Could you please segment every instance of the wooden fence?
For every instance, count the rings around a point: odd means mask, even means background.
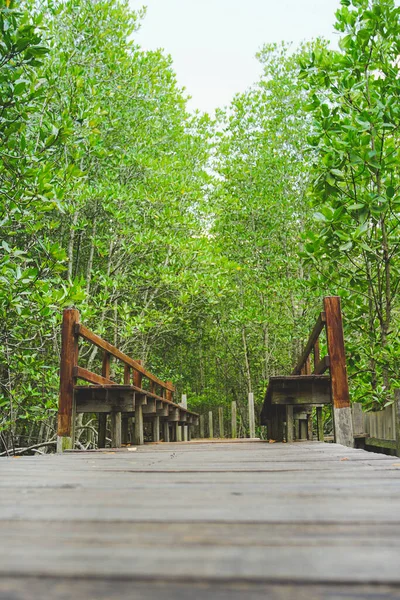
[[[394,454],[400,457],[400,390],[396,390],[395,394],[394,403],[379,411],[375,411],[363,412],[361,403],[352,403],[353,424],[355,441],[357,446],[373,451],[380,451]]]

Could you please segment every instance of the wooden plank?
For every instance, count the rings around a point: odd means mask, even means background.
[[[325,313],[321,312],[306,345],[304,350],[297,363],[295,368],[292,373],[294,375],[299,375],[316,342],[317,342],[318,338],[324,327],[325,323]]]
[[[125,364],[133,368],[136,372],[140,373],[148,379],[163,388],[172,392],[176,389],[171,382],[164,382],[145,369],[140,363],[139,361],[134,360],[106,341],[88,329],[85,325],[80,324],[75,326],[75,332],[79,335],[123,362]]]
[[[58,443],[58,450],[62,450],[65,445],[71,447],[74,434],[73,428],[74,398],[74,368],[78,362],[78,341],[75,332],[75,328],[79,323],[79,312],[74,309],[64,309],[63,316],[61,339],[60,387],[58,413],[58,437],[67,439]]]
[[[368,447],[368,446],[378,448],[382,448],[396,450],[397,446],[396,445],[396,441],[394,440],[388,440],[377,438],[371,437],[367,437],[365,440],[365,446]]]
[[[102,376],[96,374],[81,367],[77,366],[73,370],[74,377],[77,379],[82,379],[90,383],[102,386],[107,385],[115,385],[115,383],[111,380]]]

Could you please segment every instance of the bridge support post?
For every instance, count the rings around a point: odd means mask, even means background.
[[[249,392],[248,397],[249,421],[249,430],[250,438],[255,438],[255,422],[254,401],[254,394]]]
[[[200,438],[204,438],[205,436],[205,429],[204,416],[202,413],[199,418],[199,434]]]
[[[144,430],[143,413],[143,409],[141,401],[135,403],[135,445],[144,445]]]
[[[75,427],[75,411],[74,388],[75,379],[74,374],[74,369],[78,363],[78,338],[75,331],[75,326],[80,323],[79,312],[75,309],[65,309],[63,313],[61,349],[60,378],[60,385],[58,415],[57,446],[57,453],[74,447]]]
[[[324,430],[323,415],[323,411],[322,407],[317,406],[316,410],[317,426],[318,437],[318,441],[324,441]]]
[[[328,351],[330,362],[331,388],[335,437],[335,442],[345,446],[354,447],[354,439],[352,421],[346,364],[342,318],[340,297],[324,297],[324,305],[326,321],[326,332]]]
[[[183,441],[188,441],[189,437],[189,432],[190,426],[188,425],[184,425],[183,428]]]
[[[163,438],[164,442],[168,442],[170,441],[169,424],[169,423],[166,419],[163,424]]]
[[[288,443],[292,443],[293,441],[294,418],[293,415],[293,406],[289,404],[286,408],[286,442]]]
[[[106,445],[106,440],[107,418],[107,413],[98,413],[98,448],[104,448]]]
[[[174,423],[175,427],[175,440],[173,441],[180,442],[182,441],[182,432],[181,425],[179,421],[177,421]]]
[[[152,425],[152,434],[153,442],[159,442],[160,438],[160,416],[155,416]]]
[[[116,412],[111,412],[111,446],[114,448],[121,448],[121,443],[122,423],[121,412],[120,411]]]
[[[224,430],[223,411],[223,408],[221,407],[218,408],[219,427],[219,436],[220,438],[224,438],[225,437]]]
[[[208,415],[209,419],[208,418],[209,426],[209,438],[213,438],[214,437],[213,426],[213,415],[212,411],[209,411]]]
[[[232,401],[231,406],[231,435],[232,439],[236,439],[237,437],[237,408],[236,401]]]

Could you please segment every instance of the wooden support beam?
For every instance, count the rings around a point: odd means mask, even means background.
[[[324,297],[324,306],[326,318],[326,333],[328,349],[328,354],[330,358],[331,392],[333,408],[333,416],[336,442],[345,446],[354,447],[354,440],[347,374],[340,297]]]
[[[111,380],[102,376],[96,374],[81,367],[77,366],[73,369],[74,378],[81,379],[90,383],[97,385],[114,385],[114,382]]]
[[[249,420],[249,428],[250,438],[255,438],[255,422],[254,401],[254,394],[249,392],[248,396],[248,400]]]
[[[174,437],[176,442],[181,442],[182,440],[182,431],[181,426],[179,422],[175,422],[174,424],[175,430],[175,435]]]
[[[74,309],[66,309],[63,313],[61,340],[60,386],[58,413],[58,430],[57,451],[60,452],[68,448],[72,448],[74,444],[74,424],[75,418],[74,395],[74,385],[75,381],[74,370],[78,362],[78,339],[75,333],[76,326],[79,325],[79,312]]]
[[[313,425],[312,412],[310,412],[307,417],[307,439],[311,441],[313,440]]]
[[[325,323],[325,313],[321,313],[305,347],[305,348],[295,368],[292,373],[293,375],[300,374],[318,338],[324,327]]]
[[[122,415],[121,426],[121,440],[122,444],[126,444],[128,443],[129,431],[129,417],[126,415]]]
[[[144,445],[144,428],[143,413],[143,409],[142,405],[139,401],[135,407],[135,437],[134,441],[135,445]]]
[[[98,413],[98,448],[102,448],[106,447],[106,439],[107,419],[107,414],[105,413]]]
[[[131,369],[128,364],[124,364],[124,383],[125,385],[129,385],[130,384],[131,376]]]
[[[160,438],[160,418],[159,416],[155,416],[152,423],[152,438],[153,442],[159,442]]]
[[[223,413],[223,409],[224,408],[220,407],[218,409],[218,413],[219,431],[219,436],[220,438],[224,438],[224,424],[223,417],[224,417]]]
[[[142,388],[142,378],[143,376],[141,372],[137,370],[134,369],[133,372],[133,383],[136,387],[141,388]],[[136,360],[137,364],[140,366],[142,365],[142,361],[140,360]],[[154,380],[153,383],[153,388],[154,386]]]
[[[231,406],[231,435],[232,439],[236,439],[237,437],[237,406],[236,401],[232,401]]]
[[[327,371],[329,369],[330,365],[330,360],[328,355],[327,355],[323,357],[323,359],[318,362],[314,367],[314,374],[317,375],[321,375]]]
[[[316,372],[316,368],[320,361],[320,350],[319,339],[317,339],[315,343],[313,348],[314,360],[314,372]]]
[[[323,412],[323,408],[321,407],[316,407],[317,428],[318,436],[318,441],[324,441],[324,431]]]
[[[214,437],[213,426],[213,415],[212,411],[209,411],[208,416],[208,428],[209,438],[213,438]]]
[[[286,405],[286,442],[288,443],[292,443],[293,441],[294,428],[293,407],[292,405],[288,405],[287,407]]]
[[[203,413],[199,418],[199,434],[200,438],[204,438],[205,436],[205,418]]]
[[[164,442],[169,442],[170,440],[169,423],[168,421],[164,421],[163,424],[163,438]]]
[[[122,424],[121,416],[121,412],[111,412],[111,446],[114,448],[120,448],[122,443],[121,434],[121,422]]]

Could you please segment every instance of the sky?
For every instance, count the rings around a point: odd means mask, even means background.
[[[334,14],[340,5],[340,0],[130,0],[131,8],[137,9],[147,5],[147,13],[140,30],[134,38],[146,50],[161,48],[171,55],[178,82],[192,98],[189,105],[190,109],[211,112],[216,108],[229,104],[235,93],[242,92],[259,78],[261,69],[255,57],[256,52],[266,43],[285,41],[297,43],[320,36],[332,40],[334,45],[337,37],[333,25],[335,19]]]

